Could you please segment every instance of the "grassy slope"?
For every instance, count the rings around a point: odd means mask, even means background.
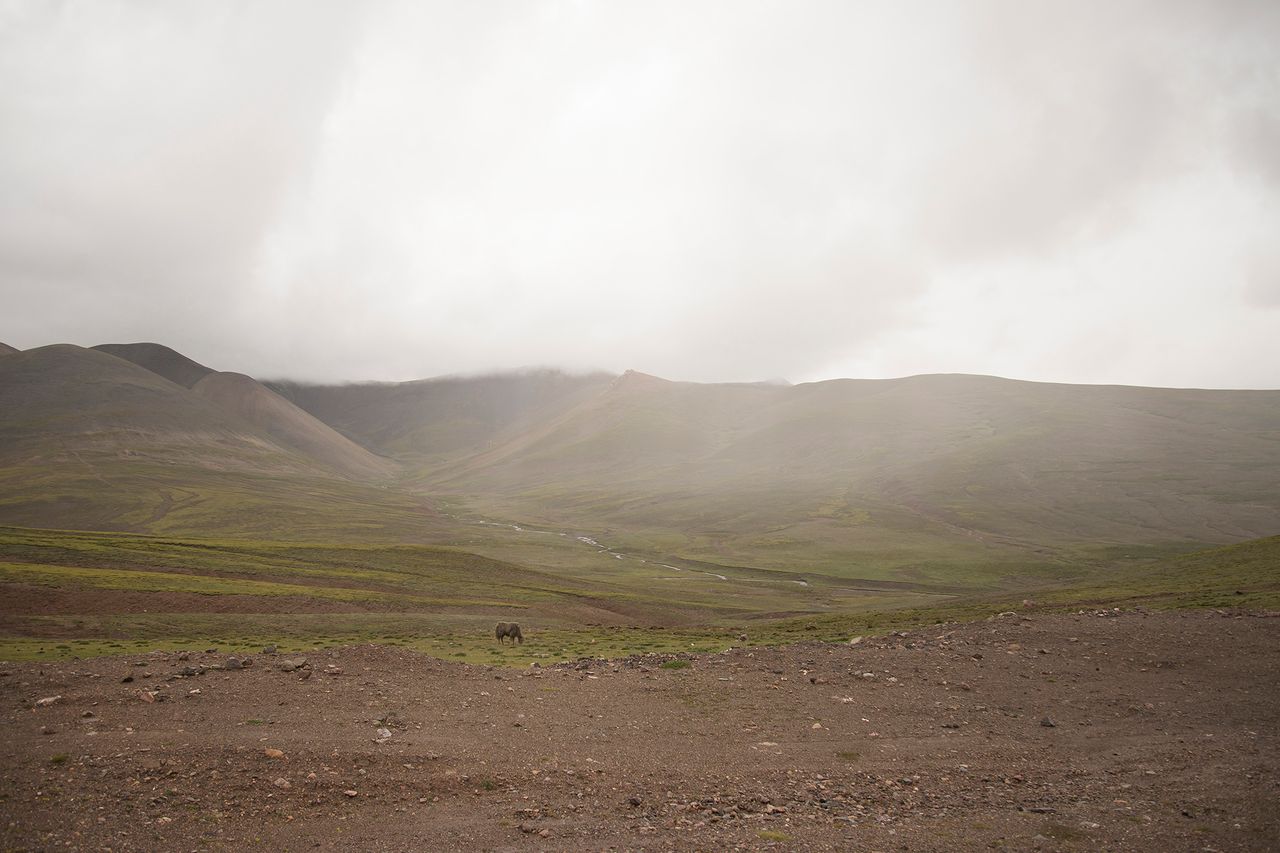
[[[134,363],[179,385],[189,388],[193,386],[201,379],[215,371],[165,346],[154,343],[147,342],[128,344],[104,344],[91,348]]]
[[[400,540],[425,538],[443,525],[421,497],[344,479],[317,460],[278,443],[254,424],[147,370],[104,352],[62,345],[10,354],[0,366],[0,522],[33,526],[190,533],[236,533],[242,536],[342,538]]]
[[[634,548],[672,551],[716,562],[867,575],[879,570],[936,576],[964,565],[1024,570],[1027,565],[1088,564],[1120,546],[1154,546],[1174,550],[1280,532],[1280,394],[1049,385],[969,376],[930,376],[888,381],[836,381],[789,387],[678,384],[632,374],[569,414],[499,446],[424,472],[423,485],[466,496],[476,511],[555,525],[594,525]]]

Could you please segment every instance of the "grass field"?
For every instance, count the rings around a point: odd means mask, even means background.
[[[581,564],[560,575],[452,548],[402,545],[359,545],[186,539],[0,527],[0,660],[82,657],[181,648],[251,653],[271,643],[290,651],[363,643],[401,644],[447,659],[512,666],[589,657],[605,658],[644,653],[709,652],[740,644],[740,632],[750,644],[833,641],[920,625],[973,619],[1021,607],[1026,594],[1041,608],[1112,607],[1215,607],[1280,608],[1280,536],[1176,557],[1111,563],[1054,583],[1045,579],[1032,591],[936,593],[906,587],[843,592],[830,577],[803,587],[788,580],[759,583],[747,575],[726,581],[685,566],[690,585],[674,588],[653,582],[654,565],[586,549]],[[490,633],[497,619],[516,619],[526,626],[526,644],[500,647]],[[590,559],[604,563],[613,574],[591,577]]]

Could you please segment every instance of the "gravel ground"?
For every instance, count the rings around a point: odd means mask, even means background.
[[[946,625],[849,644],[736,649],[674,661],[656,656],[512,670],[447,663],[394,647],[353,647],[290,658],[260,653],[244,668],[226,668],[227,657],[197,650],[123,658],[0,665],[0,847],[6,850],[447,850],[986,850],[1280,850],[1280,620],[1271,614],[1205,612],[1041,614],[1033,610],[976,623]]]

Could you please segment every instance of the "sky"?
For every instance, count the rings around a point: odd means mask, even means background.
[[[1048,381],[1223,388],[1280,388],[1280,2],[1220,0],[857,2],[483,0],[479,2],[152,2],[0,0],[0,340],[16,347],[158,340],[216,369],[316,381],[395,380],[538,366],[644,372],[693,381],[810,380],[959,372]]]

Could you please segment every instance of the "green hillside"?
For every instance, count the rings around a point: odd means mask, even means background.
[[[421,497],[388,490],[373,482],[359,484],[339,475],[325,458],[286,444],[256,424],[148,370],[104,352],[65,344],[10,354],[0,364],[0,522],[44,527],[196,533],[234,532],[244,536],[385,538],[390,541],[419,538],[441,520]]]
[[[823,382],[793,387],[675,383],[628,373],[595,399],[502,445],[421,472],[422,488],[465,496],[482,511],[551,524],[593,525],[636,547],[677,546],[686,556],[774,567],[803,565],[867,575],[869,564],[904,568],[933,562],[1072,560],[1134,546],[1181,549],[1277,533],[1280,516],[1280,392],[1238,392],[1051,385],[971,376],[925,376],[899,380]]]

